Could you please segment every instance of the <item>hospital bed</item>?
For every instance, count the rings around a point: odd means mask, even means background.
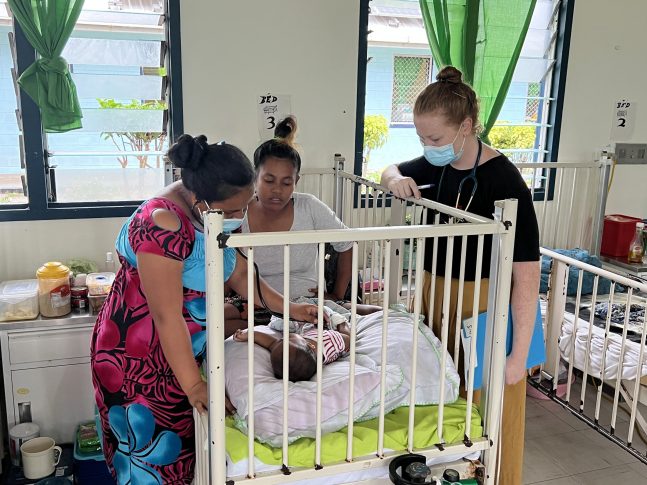
[[[511,277],[512,233],[516,216],[516,200],[498,201],[492,220],[425,200],[404,202],[388,195],[383,187],[345,172],[338,166],[332,170],[304,174],[299,189],[313,193],[329,203],[351,229],[303,232],[285,232],[223,235],[221,213],[205,213],[207,249],[207,375],[210,401],[208,416],[195,415],[197,465],[196,484],[257,483],[389,483],[389,465],[395,457],[407,453],[422,454],[432,468],[449,464],[464,476],[477,477],[480,483],[495,484],[504,380],[506,326]],[[282,382],[275,419],[280,429],[268,438],[264,411],[259,409],[259,403],[267,404],[268,395],[259,384],[255,362],[262,357],[253,343],[254,322],[249,311],[248,328],[250,338],[243,351],[224,340],[223,289],[223,251],[225,247],[246,249],[249,274],[253,273],[255,247],[276,245],[284,248],[284,314],[288,314],[289,245],[306,243],[319,245],[319,321],[323,318],[323,285],[325,243],[351,240],[353,274],[364,274],[364,299],[383,308],[377,315],[378,349],[374,349],[374,386],[367,385],[360,370],[366,357],[361,350],[365,322],[359,319],[354,302],[349,316],[352,330],[350,353],[346,359],[345,399],[340,411],[344,421],[332,429],[325,396],[329,385],[323,378],[333,364],[323,367],[321,352],[317,356],[318,371],[311,384],[313,429],[295,434],[293,423],[299,383]],[[465,399],[449,398],[448,390],[456,385],[449,371],[458,365],[458,345],[448,349],[449,316],[444,318],[436,346],[438,359],[437,398],[420,398],[429,380],[421,363],[421,341],[428,337],[428,329],[420,321],[425,238],[442,238],[461,241],[459,292],[462,296],[467,237],[478,239],[476,288],[480,287],[484,239],[492,236],[494,243],[491,257],[486,350],[483,362],[469,361]],[[248,368],[240,372],[247,382],[243,416],[226,417],[224,403],[228,367],[233,365],[232,347]],[[399,404],[393,402],[392,367],[398,368],[407,386]],[[450,216],[449,223],[430,226],[415,223],[429,211]],[[397,358],[390,341],[397,331],[408,332],[408,346]],[[412,309],[408,326],[396,325],[393,303]],[[474,366],[482,366],[483,378],[481,403],[474,403]],[[370,386],[374,401],[369,413],[357,403]],[[454,244],[447,244],[445,274],[452,273]],[[431,291],[444,291],[443,306],[448,309],[451,279],[445,279],[445,286]],[[351,301],[355,302],[360,283],[353,278]],[[479,292],[475,291],[472,313],[478,313]],[[248,294],[257,291],[253,280],[248,280]],[[472,339],[470,354],[476,355],[476,339]],[[288,352],[284,352],[284,376],[286,372]],[[405,250],[409,252],[408,264],[403,264]]]
[[[647,330],[644,319],[631,323],[631,312],[618,310],[614,316],[611,311],[596,315],[596,308],[600,303],[613,311],[614,305],[624,305],[625,309],[633,307],[644,312],[647,293],[647,282],[623,272],[621,268],[610,271],[553,251],[553,248],[582,248],[599,257],[607,194],[613,163],[613,153],[604,153],[599,161],[584,163],[526,163],[517,165],[527,177],[532,177],[535,195],[535,207],[539,222],[542,258],[551,258],[548,292],[543,297],[542,308],[545,328],[547,360],[540,373],[528,382],[537,389],[643,462],[647,464],[647,449],[636,434],[645,442],[647,435],[647,359],[646,345]],[[586,277],[593,281],[593,290],[584,291]],[[545,183],[535,183],[542,176]]]

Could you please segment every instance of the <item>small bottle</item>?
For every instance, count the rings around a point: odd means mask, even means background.
[[[644,251],[643,233],[644,225],[641,221],[636,224],[636,229],[634,237],[629,246],[628,258],[628,262],[633,263],[642,263],[642,258]]]
[[[108,272],[116,273],[117,272],[117,268],[115,260],[112,252],[107,252],[106,254],[105,267],[105,271]]]

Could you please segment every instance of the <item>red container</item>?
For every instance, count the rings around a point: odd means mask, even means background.
[[[603,229],[601,249],[601,254],[606,256],[617,257],[622,257],[626,258],[628,256],[629,246],[634,236],[636,228],[636,223],[641,222],[642,219],[624,215],[614,214],[605,216]]]

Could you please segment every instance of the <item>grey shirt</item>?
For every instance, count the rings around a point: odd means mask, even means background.
[[[348,228],[339,220],[331,209],[313,195],[295,192],[293,196],[294,206],[294,218],[290,231],[338,229]],[[316,244],[301,244],[290,246],[290,289],[289,298],[294,298],[311,295],[308,290],[318,286],[318,267],[317,263],[318,249]],[[283,294],[283,246],[269,246],[254,248],[254,260],[258,266],[260,274],[270,286],[279,292]],[[352,247],[352,242],[332,243],[334,249],[339,252],[346,251]],[[242,226],[242,232],[246,233],[250,232],[247,219],[245,219]]]

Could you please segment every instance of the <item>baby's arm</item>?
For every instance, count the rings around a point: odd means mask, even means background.
[[[340,323],[337,327],[337,332],[339,332],[344,342],[345,347],[344,351],[347,352],[350,350],[350,334],[351,334],[349,326],[347,322],[342,322],[344,323]]]
[[[272,346],[280,340],[277,338],[269,334],[261,332],[254,332],[254,343],[268,350],[270,350]],[[248,341],[248,334],[247,329],[243,329],[236,331],[233,337],[234,341],[243,342]]]

